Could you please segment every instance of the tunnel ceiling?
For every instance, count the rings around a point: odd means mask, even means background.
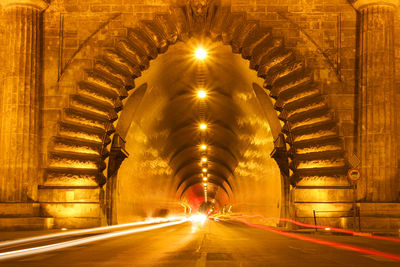
[[[272,142],[270,131],[252,88],[252,82],[257,80],[255,73],[248,69],[247,63],[238,56],[231,53],[231,48],[219,42],[213,43],[209,40],[192,39],[190,42],[177,44],[159,57],[152,67],[138,80],[147,84],[148,90],[135,117],[161,156],[168,162],[174,176],[176,188],[180,197],[191,187],[199,187],[204,183],[203,178],[207,177],[207,196],[213,199],[219,190],[228,196],[232,194],[235,172],[239,162],[243,161],[246,151],[259,149],[253,144],[257,129],[253,126],[264,123],[264,130],[269,139],[263,142]],[[207,50],[207,58],[200,60],[193,55],[198,46]],[[205,91],[206,97],[202,98],[198,96],[198,91]],[[193,189],[189,194],[197,194],[203,190]],[[203,130],[199,128],[202,123],[207,124],[207,129]],[[207,162],[202,162],[201,158],[206,158]],[[202,149],[202,145],[206,145],[207,149]],[[207,169],[203,176],[203,168]]]

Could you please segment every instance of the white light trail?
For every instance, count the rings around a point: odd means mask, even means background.
[[[188,219],[193,222],[198,223],[204,224],[207,219],[207,216],[203,214],[195,214],[197,215],[193,215]]]
[[[183,219],[178,221],[164,223],[150,226],[121,231],[103,234],[98,235],[64,242],[24,249],[6,252],[0,253],[0,261],[8,260],[19,257],[24,257],[56,250],[89,243],[107,239],[120,236],[141,232],[153,230],[175,225],[181,224],[185,222],[189,221],[189,219]]]
[[[49,239],[64,237],[78,235],[95,233],[97,232],[111,230],[128,227],[145,225],[157,223],[168,222],[178,220],[180,219],[175,217],[171,217],[169,218],[151,218],[145,221],[136,222],[124,224],[115,225],[111,226],[99,227],[87,229],[75,230],[70,231],[39,236],[37,236],[8,241],[0,242],[0,248],[8,247],[23,244],[27,244],[44,240]]]

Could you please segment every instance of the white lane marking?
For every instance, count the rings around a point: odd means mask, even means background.
[[[195,267],[204,267],[206,266],[207,258],[207,253],[204,251],[201,252],[201,251],[204,246],[205,241],[206,239],[206,235],[208,235],[204,233],[201,241],[198,248],[196,249],[196,253],[200,253],[201,254],[200,258],[196,261]]]
[[[183,220],[154,225],[150,226],[115,232],[111,233],[102,234],[90,237],[83,238],[54,244],[24,249],[19,250],[0,253],[0,261],[8,260],[14,258],[28,256],[61,249],[93,242],[107,239],[120,236],[141,232],[153,230],[175,225],[181,224],[190,220],[184,218]]]

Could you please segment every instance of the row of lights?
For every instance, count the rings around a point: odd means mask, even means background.
[[[201,162],[202,170],[201,168],[202,174],[202,178],[204,190],[204,197],[206,203],[207,201],[207,195],[208,175],[207,162],[208,160],[206,156],[207,154],[207,148],[208,148],[207,144],[202,144],[200,145],[200,149],[202,152]],[[202,48],[198,48],[195,52],[195,57],[199,60],[204,60],[207,56],[207,52],[206,50]],[[207,95],[207,93],[204,89],[200,89],[197,93],[197,97],[200,99],[205,99]],[[206,131],[208,127],[206,123],[200,123],[199,127],[201,131]]]

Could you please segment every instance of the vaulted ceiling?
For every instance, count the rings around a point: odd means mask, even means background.
[[[232,193],[238,186],[235,176],[239,165],[242,170],[254,165],[256,161],[260,167],[266,159],[270,161],[269,153],[272,147],[272,136],[263,109],[252,88],[252,82],[258,81],[255,73],[248,68],[247,63],[238,56],[231,53],[230,48],[219,43],[210,43],[194,40],[188,43],[180,43],[173,47],[165,54],[160,56],[151,67],[138,81],[147,84],[147,91],[134,118],[149,138],[151,144],[160,152],[160,156],[168,162],[174,177],[174,187],[179,197],[189,194],[203,196],[202,168],[207,168],[208,180],[208,197],[212,199],[219,195],[225,203],[232,197]],[[207,59],[200,61],[193,57],[193,53],[197,47],[204,47],[208,53]],[[199,98],[197,94],[199,90],[204,90],[207,94],[205,98]],[[199,127],[201,123],[207,124],[207,129],[202,131]],[[207,157],[207,162],[201,162],[201,157]],[[207,149],[201,149],[202,144],[207,145]],[[122,113],[120,121],[124,118]]]

